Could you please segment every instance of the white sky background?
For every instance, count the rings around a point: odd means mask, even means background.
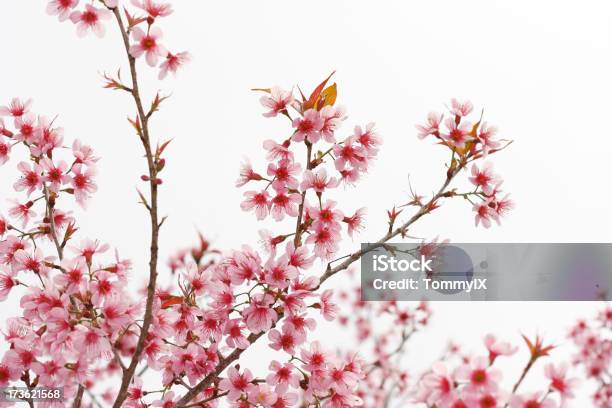
[[[280,229],[274,222],[257,223],[253,215],[239,210],[243,190],[234,188],[240,162],[247,155],[261,170],[265,162],[261,142],[267,138],[284,139],[292,132],[284,119],[265,119],[252,87],[299,85],[309,91],[334,69],[339,87],[339,102],[348,108],[349,118],[339,135],[349,134],[355,125],[375,121],[385,143],[375,166],[361,184],[336,196],[347,212],[366,205],[369,215],[367,232],[343,247],[347,251],[384,233],[386,219],[384,211],[406,200],[408,174],[419,193],[431,192],[443,181],[446,152],[431,143],[416,140],[414,125],[423,121],[429,110],[441,110],[451,97],[472,100],[478,110],[484,106],[486,119],[500,128],[500,137],[516,140],[513,146],[493,159],[518,205],[500,228],[474,229],[470,206],[457,199],[414,227],[412,234],[429,238],[439,235],[457,242],[611,242],[609,177],[612,142],[609,126],[612,61],[612,3],[604,1],[479,1],[381,2],[367,1],[249,2],[176,1],[174,14],[160,23],[165,34],[164,43],[172,51],[189,50],[195,59],[178,77],[158,84],[152,71],[140,62],[144,95],[152,95],[157,88],[173,94],[152,121],[153,137],[175,138],[168,150],[161,191],[161,213],[170,215],[161,232],[162,261],[174,249],[193,243],[198,227],[221,249],[235,248],[244,243],[256,245],[258,228]],[[114,25],[108,24],[109,33],[102,41],[91,36],[79,41],[72,23],[61,24],[44,13],[46,1],[0,1],[0,36],[3,40],[0,68],[0,102],[13,96],[34,97],[36,113],[57,114],[69,140],[78,137],[95,148],[99,156],[99,189],[86,214],[77,209],[82,234],[110,243],[135,262],[134,279],[144,279],[148,241],[148,223],[144,209],[138,205],[135,190],[145,169],[140,144],[124,118],[135,112],[127,95],[101,89],[101,72],[114,72],[121,66],[127,79],[124,52]],[[567,329],[577,317],[592,315],[600,305],[585,303],[435,304],[431,331],[417,338],[409,352],[409,364],[417,368],[429,365],[449,338],[476,350],[483,335],[490,331],[518,342],[520,333],[543,333],[550,341],[563,342]],[[1,168],[1,211],[6,212],[4,197],[13,197],[11,171]],[[16,309],[2,308],[2,319],[16,314]],[[338,334],[330,330],[324,337],[332,340]],[[568,355],[565,348],[556,355]]]

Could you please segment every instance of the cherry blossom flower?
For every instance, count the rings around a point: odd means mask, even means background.
[[[5,217],[0,213],[0,237],[2,237],[6,232],[9,226],[9,225]]]
[[[366,212],[366,208],[359,208],[353,215],[349,217],[344,217],[342,221],[347,224],[348,233],[351,238],[355,232],[360,232],[364,227],[364,223]]]
[[[56,276],[54,282],[65,289],[66,293],[71,294],[78,292],[86,283],[85,277],[86,271],[86,267],[80,258],[75,259],[64,259],[61,263],[63,273]]]
[[[256,218],[259,220],[265,219],[268,214],[269,209],[270,211],[271,204],[269,195],[267,191],[264,190],[259,192],[253,191],[248,191],[244,193],[245,199],[241,204],[241,208],[245,211],[249,211],[255,209]]]
[[[31,201],[24,204],[21,204],[13,200],[13,206],[9,210],[9,215],[17,220],[21,220],[23,229],[27,225],[32,217],[36,216],[36,214],[31,208],[33,204]]]
[[[264,384],[256,384],[248,387],[248,399],[249,403],[265,408],[271,408],[278,398],[276,394],[272,391],[268,385]]]
[[[278,87],[272,87],[269,92],[269,96],[264,95],[260,99],[260,103],[265,107],[270,110],[262,115],[265,117],[276,117],[277,114],[286,112],[287,108],[293,103],[293,96],[291,91],[287,91],[283,90]]]
[[[491,220],[496,221],[499,225],[499,218],[496,212],[492,209],[490,205],[490,201],[485,201],[473,205],[473,210],[475,213],[475,225],[477,226],[481,223],[486,228],[491,228]]]
[[[286,255],[284,255],[276,260],[270,259],[266,264],[263,271],[266,283],[273,287],[283,289],[287,288],[289,285],[289,281],[294,279],[298,276],[298,272],[296,268],[288,264],[288,260]]]
[[[379,148],[382,143],[382,138],[374,131],[375,123],[368,123],[364,129],[361,128],[361,126],[356,126],[354,132],[353,136],[361,146],[363,146],[368,157],[373,158],[378,152]]]
[[[11,291],[14,287],[18,285],[18,281],[15,279],[14,272],[10,269],[4,266],[5,265],[0,265],[0,301],[6,300]]]
[[[152,405],[157,407],[166,408],[171,408],[176,405],[175,404],[175,395],[174,391],[169,391],[165,393],[164,392],[162,399],[155,400]]]
[[[287,189],[297,189],[299,183],[296,177],[301,170],[301,164],[286,160],[281,160],[277,164],[271,163],[268,165],[267,174],[274,177],[274,180],[272,186],[275,190],[280,191]]]
[[[93,149],[90,147],[81,143],[79,140],[74,140],[72,147],[72,152],[76,160],[76,164],[82,164],[87,166],[91,166],[95,164],[100,158],[94,156]]]
[[[57,15],[60,21],[65,21],[69,16],[72,9],[78,4],[78,0],[53,0],[48,3],[46,11],[50,15]]]
[[[36,142],[35,138],[36,134],[36,116],[32,113],[28,112],[15,118],[15,126],[18,132],[15,136],[15,140],[19,141],[23,141],[28,143],[32,143]]]
[[[160,65],[160,71],[158,77],[161,80],[165,79],[168,73],[169,72],[175,75],[180,68],[191,61],[191,55],[185,51],[174,54],[168,51],[165,58]]]
[[[550,387],[553,391],[558,392],[563,400],[574,398],[574,391],[581,382],[575,378],[567,378],[568,364],[561,364],[557,366],[551,363],[550,363],[545,366],[545,375],[550,381]]]
[[[459,149],[463,149],[466,143],[470,138],[469,132],[471,131],[471,126],[468,122],[463,122],[458,124],[451,118],[447,118],[444,125],[448,128],[448,133],[442,133],[441,136],[444,140],[452,146]]]
[[[110,358],[111,348],[109,341],[101,330],[96,328],[91,327],[89,328],[83,328],[79,330],[73,340],[76,348],[85,353],[88,358],[96,358],[100,357],[105,358]]]
[[[245,349],[249,346],[249,342],[242,332],[243,328],[241,324],[241,319],[232,319],[227,322],[225,326],[226,342],[229,347],[233,347],[241,349]]]
[[[6,387],[12,382],[16,380],[20,377],[20,372],[18,369],[4,361],[0,362],[0,387]]]
[[[324,259],[330,259],[338,250],[338,242],[340,238],[340,235],[337,229],[327,227],[320,223],[318,223],[313,232],[306,240],[306,244],[314,244],[314,252],[317,257]]]
[[[284,217],[285,213],[286,214],[291,217],[296,217],[298,214],[298,207],[301,201],[301,197],[300,194],[294,193],[289,193],[285,190],[277,190],[277,194],[270,200],[271,206],[270,214],[277,221],[281,221]]]
[[[289,326],[284,326],[282,332],[282,333],[275,329],[270,330],[268,333],[268,337],[270,341],[270,347],[275,350],[283,350],[287,353],[291,355],[295,354],[295,348],[301,344],[306,340],[305,336],[301,333],[294,330]]]
[[[473,358],[471,362],[460,367],[455,371],[454,376],[460,381],[467,381],[466,389],[470,392],[494,392],[498,389],[498,384],[501,378],[501,372],[495,368],[490,368],[489,365],[488,359],[483,357]]]
[[[256,333],[263,331],[268,331],[277,319],[277,314],[275,310],[270,307],[274,302],[274,299],[269,294],[258,294],[253,297],[251,304],[242,312],[247,327],[251,332]]]
[[[303,175],[303,180],[299,188],[304,191],[308,189],[312,189],[318,193],[323,193],[327,189],[334,188],[338,186],[339,182],[336,178],[332,177],[328,178],[327,172],[324,166],[313,172],[312,170],[306,170]]]
[[[167,55],[167,51],[159,42],[163,36],[161,30],[157,27],[153,27],[149,29],[148,33],[145,33],[140,27],[135,27],[132,32],[132,36],[135,43],[130,48],[130,53],[134,58],[138,58],[144,54],[146,59],[147,64],[153,67],[157,65],[158,61],[158,57],[163,57]]]
[[[520,395],[513,395],[510,400],[510,408],[556,408],[557,406],[554,400],[544,397],[544,398],[538,393],[534,393],[526,396]]]
[[[41,188],[43,180],[42,174],[42,170],[41,166],[37,164],[33,164],[32,166],[25,162],[20,162],[17,167],[22,174],[21,178],[14,184],[15,191],[21,191],[26,190],[27,195],[29,196],[37,189]]]
[[[83,239],[79,246],[71,246],[70,249],[78,256],[83,258],[89,266],[92,262],[93,256],[106,252],[109,248],[109,244],[102,244],[96,240],[87,239]]]
[[[321,139],[321,134],[320,132],[323,126],[323,120],[320,115],[319,112],[314,109],[310,109],[305,112],[304,113],[303,117],[299,117],[293,120],[292,125],[296,130],[291,139],[296,142],[301,142],[305,140],[309,141],[311,143],[315,143]]]
[[[279,144],[272,140],[265,140],[263,144],[264,149],[268,151],[266,158],[269,160],[278,160],[276,159],[285,160],[289,160],[293,161],[294,154],[289,150],[290,142],[289,140],[284,142],[283,144]]]
[[[347,118],[345,109],[342,107],[336,107],[331,105],[327,105],[321,109],[320,114],[323,121],[323,125],[321,129],[321,134],[324,140],[331,144],[336,142],[334,134],[341,124]]]
[[[219,383],[219,388],[224,391],[228,391],[228,399],[233,400],[239,399],[241,395],[246,393],[249,386],[253,379],[253,375],[249,369],[245,369],[241,375],[236,367],[230,367],[227,371],[227,378],[222,379]]]
[[[485,162],[483,166],[480,168],[475,164],[472,165],[471,170],[471,175],[468,180],[477,187],[479,187],[487,194],[491,193],[492,185],[497,183],[499,180],[498,176],[493,173],[492,164],[489,162]]]
[[[41,166],[44,173],[43,180],[49,183],[49,187],[52,191],[57,192],[60,188],[62,184],[66,184],[70,181],[70,177],[67,175],[68,165],[65,161],[61,160],[56,164],[49,158],[44,158],[41,161]]]
[[[323,292],[320,297],[320,309],[323,316],[326,320],[331,321],[335,319],[339,310],[337,305],[330,300],[333,295],[333,290],[329,289]]]
[[[500,142],[493,139],[493,138],[497,132],[497,128],[494,126],[489,126],[486,121],[481,124],[477,137],[478,140],[481,144],[483,155],[485,158],[491,150],[497,149],[501,146]]]
[[[83,37],[90,31],[94,32],[99,38],[103,37],[105,33],[105,29],[101,21],[102,20],[106,20],[111,18],[111,14],[109,10],[96,8],[89,4],[85,4],[85,11],[73,11],[70,15],[70,20],[77,25],[77,34],[79,37]]]
[[[451,105],[450,112],[454,115],[460,117],[464,117],[468,115],[472,112],[473,108],[473,104],[469,101],[461,102],[454,98],[451,101]]]
[[[282,364],[275,360],[273,360],[270,364],[269,368],[271,372],[266,379],[266,383],[275,387],[276,392],[283,395],[289,387],[298,388],[301,378],[298,372],[297,373],[293,364],[289,363]]]
[[[430,401],[432,403],[439,404],[443,406],[451,406],[451,402],[455,400],[457,395],[455,391],[455,382],[448,372],[446,366],[440,362],[433,365],[432,372],[423,378],[423,383],[428,391],[424,402]]]
[[[0,116],[11,116],[16,118],[20,117],[29,111],[30,107],[33,101],[30,99],[23,101],[18,98],[13,98],[10,103],[6,106],[0,106]]]
[[[484,343],[489,353],[489,361],[492,365],[498,356],[510,356],[514,354],[519,349],[515,346],[513,346],[507,342],[498,341],[493,334],[489,334],[485,336]]]
[[[0,140],[0,166],[4,164],[9,160],[10,156],[11,148],[10,144],[4,142],[4,141]]]
[[[415,125],[418,131],[417,135],[419,139],[423,139],[429,135],[439,135],[439,127],[442,121],[443,115],[433,112],[428,113],[427,123],[424,125]]]
[[[361,146],[354,143],[358,140],[354,137],[350,137],[345,139],[342,145],[338,144],[334,146],[333,151],[336,158],[334,162],[335,166],[338,171],[344,170],[347,164],[359,170],[364,171],[367,167],[366,150]]]
[[[92,166],[86,168],[81,164],[75,164],[72,168],[70,182],[72,186],[76,200],[81,206],[84,206],[86,201],[91,195],[97,191],[97,186],[93,179],[97,172]]]
[[[165,17],[171,14],[173,10],[171,5],[167,3],[158,2],[151,0],[132,0],[132,4],[148,13],[150,17],[154,18],[161,17]]]

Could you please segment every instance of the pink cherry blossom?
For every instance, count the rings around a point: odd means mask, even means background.
[[[451,118],[447,118],[444,125],[448,128],[448,133],[442,133],[441,136],[444,140],[452,146],[460,149],[464,148],[465,144],[470,138],[469,133],[471,130],[471,126],[468,122],[464,122],[457,124],[455,120]]]
[[[267,171],[268,176],[271,176],[275,179],[272,183],[273,188],[279,191],[286,189],[297,189],[299,183],[296,177],[301,170],[301,164],[286,160],[282,160],[277,163],[269,163]]]
[[[279,190],[276,194],[270,201],[271,205],[270,213],[275,220],[278,221],[282,220],[286,214],[291,217],[296,217],[298,213],[298,207],[301,201],[301,196],[296,193],[289,193],[285,190]]]
[[[281,333],[275,329],[269,330],[268,337],[270,341],[270,347],[275,350],[282,350],[291,355],[295,354],[295,348],[303,343],[306,339],[302,333],[295,331],[292,327],[288,326],[284,326]]]
[[[0,139],[0,166],[4,164],[9,160],[11,151],[11,144],[7,143]]]
[[[245,369],[241,375],[236,367],[230,367],[227,371],[227,378],[222,379],[219,384],[219,388],[224,391],[229,391],[228,396],[229,400],[235,400],[247,392],[247,390],[253,379],[253,375],[249,369]]]
[[[367,155],[366,151],[362,146],[355,143],[358,140],[354,137],[350,137],[345,139],[342,145],[334,145],[333,151],[336,158],[334,163],[337,170],[339,171],[344,170],[347,164],[361,171],[367,169]]]
[[[480,223],[486,228],[491,228],[491,220],[496,221],[499,225],[499,217],[492,207],[491,209],[490,201],[485,201],[473,205],[473,210],[475,213],[475,224],[477,227]]]
[[[169,71],[175,76],[180,68],[191,61],[191,55],[185,51],[174,54],[168,51],[165,58],[160,65],[160,71],[158,77],[161,80],[165,79]]]
[[[245,199],[241,204],[241,208],[245,211],[249,211],[255,209],[256,218],[259,220],[266,218],[271,207],[270,198],[268,192],[264,190],[259,192],[253,191],[248,191],[244,193]]]
[[[323,193],[327,189],[334,188],[338,186],[339,182],[336,178],[332,177],[328,178],[327,172],[325,167],[322,167],[315,171],[310,170],[306,170],[303,175],[303,180],[300,186],[301,190],[313,189],[316,193]]]
[[[26,190],[27,195],[29,196],[35,191],[41,188],[43,180],[42,173],[42,168],[38,164],[34,164],[31,166],[25,162],[20,162],[17,167],[22,174],[21,178],[14,185],[15,191],[21,191]]]
[[[299,117],[293,120],[292,125],[296,130],[291,139],[296,142],[301,142],[305,140],[309,141],[311,143],[315,143],[321,139],[321,133],[320,133],[324,123],[318,111],[314,109],[310,109],[304,112],[303,117]]]
[[[49,183],[49,187],[52,191],[57,192],[63,184],[67,184],[70,180],[70,177],[67,175],[68,165],[65,161],[61,160],[55,164],[51,159],[47,158],[43,158],[41,161],[41,166],[44,173],[43,181]]]
[[[284,394],[288,387],[298,388],[301,378],[298,372],[297,373],[293,364],[289,363],[282,364],[277,361],[273,360],[270,364],[269,368],[271,372],[266,379],[267,384],[274,387],[279,394]]]
[[[16,134],[14,138],[19,141],[24,141],[28,143],[35,143],[36,131],[36,117],[32,112],[28,112],[16,117],[15,122],[15,127],[18,133]]]
[[[277,319],[277,314],[275,310],[270,307],[274,302],[272,296],[265,294],[257,294],[253,299],[250,305],[242,312],[247,328],[254,333],[258,333],[262,331],[266,331],[270,329],[272,325]]]
[[[442,121],[443,115],[435,112],[429,112],[427,119],[427,123],[423,125],[415,125],[418,131],[418,135],[417,135],[419,139],[423,139],[429,135],[439,135],[439,127]]]
[[[286,112],[287,108],[293,103],[293,96],[291,91],[287,91],[283,90],[278,87],[272,87],[269,92],[269,96],[265,95],[260,98],[260,103],[265,107],[270,110],[262,115],[265,117],[276,117],[280,113]]]
[[[139,27],[135,27],[132,32],[132,37],[135,42],[130,48],[130,53],[134,58],[138,58],[144,54],[146,59],[147,64],[153,67],[157,65],[158,61],[158,57],[164,57],[168,54],[166,50],[159,42],[163,36],[161,30],[157,27],[153,27],[146,33]]]
[[[97,173],[94,167],[85,167],[81,164],[75,164],[72,168],[70,182],[74,191],[75,198],[80,205],[84,206],[89,196],[97,191],[97,186],[94,181],[94,177]]]
[[[510,343],[497,340],[494,335],[488,334],[484,339],[484,343],[489,353],[489,361],[491,365],[499,356],[510,356],[514,354],[518,349],[517,347],[510,344]]]
[[[328,105],[321,109],[320,114],[323,121],[323,125],[321,129],[321,134],[324,140],[330,143],[335,143],[336,141],[334,134],[340,126],[342,122],[347,119],[346,111],[343,107],[339,107]]]
[[[337,229],[328,227],[318,222],[312,234],[306,239],[306,244],[314,244],[314,252],[316,256],[325,259],[330,259],[338,250],[338,242],[340,238],[340,234]]]
[[[51,15],[57,15],[60,21],[65,21],[69,16],[72,9],[78,4],[78,0],[51,0],[47,6],[47,13]]]
[[[501,372],[495,368],[490,368],[489,366],[488,359],[483,357],[476,357],[471,362],[460,367],[455,371],[454,375],[458,380],[467,382],[466,389],[472,392],[495,392],[498,387],[498,383],[501,378]]]
[[[111,18],[110,10],[97,8],[87,3],[84,11],[73,11],[70,15],[70,20],[77,25],[77,35],[80,37],[84,37],[90,30],[99,37],[103,37],[106,32],[101,20],[106,20]]]
[[[167,3],[159,2],[152,0],[132,0],[132,4],[148,13],[150,17],[154,18],[167,16],[171,14],[173,10],[171,5]]]
[[[568,378],[568,364],[563,363],[556,366],[552,363],[548,363],[545,367],[545,375],[550,381],[550,388],[555,392],[559,393],[563,401],[564,400],[574,398],[574,390],[580,385],[580,381],[576,378]]]
[[[475,164],[472,165],[471,170],[471,175],[468,180],[477,187],[481,188],[486,194],[491,193],[492,185],[497,183],[499,180],[498,176],[493,173],[492,164],[489,162],[485,162],[483,166],[480,168]]]
[[[472,112],[473,108],[473,104],[469,101],[461,102],[454,98],[451,101],[451,105],[450,112],[454,115],[460,117],[464,117],[468,115]]]
[[[32,101],[33,100],[29,99],[24,101],[18,98],[13,98],[7,106],[0,106],[0,116],[11,116],[16,118],[20,117],[29,111]]]
[[[538,393],[527,395],[515,395],[511,397],[510,404],[510,408],[557,408],[557,405],[554,400],[544,397]]]

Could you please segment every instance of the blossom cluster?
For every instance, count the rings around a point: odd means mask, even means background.
[[[391,363],[396,353],[391,347],[392,331],[381,337],[373,350],[375,362],[368,362],[356,352],[333,352],[316,340],[316,330],[322,320],[346,322],[334,300],[334,291],[320,287],[335,273],[345,270],[363,254],[363,250],[338,258],[341,240],[363,229],[365,209],[346,209],[332,198],[337,187],[355,185],[371,168],[382,142],[373,124],[357,127],[341,136],[339,127],[348,119],[343,107],[336,105],[337,84],[328,85],[331,75],[307,96],[278,88],[260,89],[266,117],[285,117],[290,125],[285,138],[263,142],[268,163],[265,172],[255,170],[249,163],[243,164],[237,186],[249,186],[241,206],[261,220],[270,217],[283,228],[280,232],[261,231],[262,250],[247,246],[231,251],[216,251],[202,235],[197,246],[176,252],[167,265],[175,285],[164,289],[157,282],[158,235],[165,218],[158,218],[157,195],[167,142],[154,147],[147,123],[164,98],[157,95],[145,113],[136,73],[136,60],[143,57],[148,65],[160,68],[160,79],[173,72],[189,57],[186,53],[172,54],[165,49],[157,21],[173,12],[169,4],[148,0],[132,0],[135,13],[119,0],[94,0],[81,6],[78,0],[51,0],[47,11],[75,24],[80,35],[91,31],[102,37],[105,19],[116,18],[128,56],[132,83],[127,85],[108,76],[106,87],[129,92],[138,112],[131,122],[144,148],[149,173],[141,177],[149,186],[149,196],[138,193],[151,218],[149,277],[146,290],[134,298],[128,291],[131,261],[106,255],[110,246],[86,238],[76,243],[77,224],[64,199],[73,198],[82,206],[95,191],[95,157],[91,149],[77,141],[65,149],[61,129],[53,126],[55,121],[30,113],[30,103],[15,99],[0,112],[11,123],[0,121],[0,163],[6,163],[17,146],[25,147],[27,160],[16,164],[21,175],[13,187],[27,198],[12,205],[7,218],[0,216],[0,301],[19,292],[21,316],[10,319],[4,336],[9,348],[0,361],[0,387],[22,382],[28,388],[43,386],[64,387],[65,398],[80,406],[86,390],[89,405],[104,402],[118,407],[179,406],[217,407],[222,400],[233,407],[285,408],[299,405],[332,408],[379,406],[384,395],[377,389],[376,373],[382,373],[404,392],[407,386],[405,373]],[[465,118],[472,109],[471,104],[452,101],[446,132],[439,129],[442,115],[431,115],[420,136],[431,135],[452,151],[443,188],[427,200],[415,194],[407,205],[417,207],[415,215],[394,230],[400,211],[389,212],[389,232],[380,242],[404,234],[412,223],[437,208],[440,199],[460,196],[474,203],[477,223],[488,226],[511,207],[511,201],[500,193],[501,180],[486,166],[475,163],[505,147],[493,138],[494,129],[479,121],[472,125]],[[426,327],[430,312],[425,302],[413,309],[384,301],[376,312],[394,321],[403,345],[413,331]],[[241,366],[240,355],[255,344],[266,347],[271,359],[263,371]],[[474,190],[461,194],[449,185],[456,175],[470,166]],[[359,321],[360,338],[366,339],[373,326],[366,318]],[[109,378],[112,386],[100,395],[95,388]],[[144,374],[156,371],[159,381],[145,381]],[[460,397],[477,394],[453,387]],[[370,308],[356,303],[357,311]],[[122,381],[118,390],[113,380]]]
[[[503,371],[500,361],[507,358],[520,359],[523,353],[519,353],[519,347],[509,342],[501,340],[491,333],[484,336],[482,352],[475,354],[465,352],[452,340],[426,371],[420,373],[411,365],[407,355],[408,351],[415,352],[411,340],[429,328],[432,313],[428,303],[387,301],[366,302],[361,300],[360,287],[350,291],[341,290],[339,307],[347,313],[339,313],[338,321],[344,332],[350,333],[360,354],[371,357],[371,361],[365,363],[365,375],[359,386],[357,394],[362,400],[361,407],[406,406],[437,408],[550,408],[571,406],[581,382],[572,375],[569,362],[548,362],[542,365],[539,360],[547,358],[555,347],[544,343],[540,336],[533,340],[523,337],[528,353],[522,372],[509,374]],[[526,376],[535,368],[541,372],[540,389],[525,392],[520,388]],[[420,245],[424,248],[435,246],[436,242]],[[601,402],[598,407],[609,406]],[[609,354],[606,361],[610,364]],[[350,346],[345,344],[343,350]]]
[[[414,394],[414,401],[442,408],[451,407],[455,408],[466,407],[497,407],[508,406],[512,408],[552,408],[564,406],[575,396],[574,392],[578,384],[577,379],[569,376],[568,365],[564,363],[559,364],[547,363],[544,367],[544,386],[539,390],[528,392],[520,392],[519,387],[527,374],[539,359],[546,356],[553,347],[544,345],[539,337],[532,343],[529,339],[525,338],[530,354],[528,362],[511,390],[504,389],[502,370],[495,364],[499,357],[512,356],[517,352],[518,348],[510,343],[499,340],[493,335],[489,334],[484,339],[486,353],[479,355],[462,355],[457,346],[452,346],[443,360],[434,363],[431,369],[419,379]]]
[[[173,11],[172,6],[168,3],[151,0],[131,0],[131,5],[137,10],[130,13],[126,5],[122,5],[120,0],[97,0],[79,7],[79,0],[51,0],[47,6],[47,14],[56,15],[61,23],[68,20],[76,25],[78,37],[82,37],[91,32],[99,37],[103,37],[105,33],[105,21],[113,18],[113,13],[120,15],[119,9],[123,8],[128,24],[126,29],[131,38],[129,53],[134,58],[139,58],[144,56],[147,64],[152,67],[159,67],[159,79],[164,79],[170,71],[174,75],[182,65],[189,61],[190,57],[189,52],[169,52],[162,43],[163,33],[156,23],[158,19],[169,16]]]
[[[574,359],[573,364],[582,368],[588,381],[593,381],[596,385],[595,392],[592,397],[594,407],[603,408],[612,406],[612,378],[609,376],[612,368],[612,308],[607,306],[593,319],[589,321],[585,320],[578,321],[571,330],[569,335],[578,349]]]
[[[430,112],[425,124],[417,125],[418,137],[422,139],[431,136],[437,139],[441,145],[445,146],[451,150],[453,155],[451,161],[449,171],[453,171],[456,166],[464,167],[471,163],[469,180],[474,187],[473,191],[462,193],[451,192],[448,196],[459,195],[472,202],[476,226],[481,224],[488,229],[493,222],[500,223],[500,218],[513,208],[514,202],[501,189],[503,179],[493,171],[491,162],[487,161],[480,165],[474,162],[480,159],[487,159],[490,154],[497,152],[509,144],[501,140],[496,139],[497,128],[482,120],[482,114],[477,121],[469,120],[469,116],[473,110],[473,105],[470,101],[461,102],[456,99],[452,99],[446,115],[435,112]]]
[[[137,304],[132,303],[123,289],[130,263],[117,257],[114,261],[99,263],[98,256],[109,248],[95,241],[84,239],[78,244],[74,244],[74,235],[78,228],[70,209],[73,200],[82,206],[97,189],[95,179],[97,158],[90,147],[74,140],[71,148],[65,147],[62,128],[56,126],[55,121],[31,112],[31,102],[13,98],[8,105],[0,107],[0,143],[2,154],[2,165],[6,163],[19,147],[29,160],[17,162],[16,167],[20,174],[12,188],[23,196],[13,200],[7,217],[0,215],[0,300],[4,300],[14,291],[21,291],[22,316],[8,320],[5,339],[11,348],[2,357],[0,368],[0,386],[4,387],[10,382],[21,379],[29,386],[41,385],[51,387],[65,386],[68,395],[75,390],[77,383],[86,383],[91,376],[88,371],[95,367],[95,361],[110,356],[112,341],[132,318],[138,310]]]

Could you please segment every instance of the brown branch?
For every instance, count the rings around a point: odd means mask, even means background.
[[[436,194],[426,203],[421,205],[416,213],[408,220],[399,227],[389,232],[376,242],[371,244],[366,247],[347,256],[338,259],[345,259],[342,263],[332,268],[330,261],[325,272],[321,277],[320,282],[314,290],[319,288],[321,284],[335,274],[346,269],[354,262],[358,260],[364,255],[382,246],[396,236],[405,234],[408,228],[422,217],[430,212],[432,207],[438,200],[444,196],[448,187],[454,178],[466,165],[460,164],[454,169],[449,169],[446,179]]]
[[[147,290],[147,296],[144,317],[141,330],[131,362],[123,374],[121,383],[113,408],[119,408],[127,397],[128,386],[134,375],[144,349],[145,342],[148,334],[152,319],[153,303],[155,295],[157,272],[159,226],[158,213],[158,197],[157,170],[151,144],[148,125],[149,119],[144,109],[140,94],[135,59],[129,52],[129,36],[117,7],[112,10],[120,30],[128,60],[132,82],[131,93],[135,103],[140,121],[142,131],[140,137],[145,153],[148,168],[150,193],[149,210],[151,229],[149,270],[149,280]]]

